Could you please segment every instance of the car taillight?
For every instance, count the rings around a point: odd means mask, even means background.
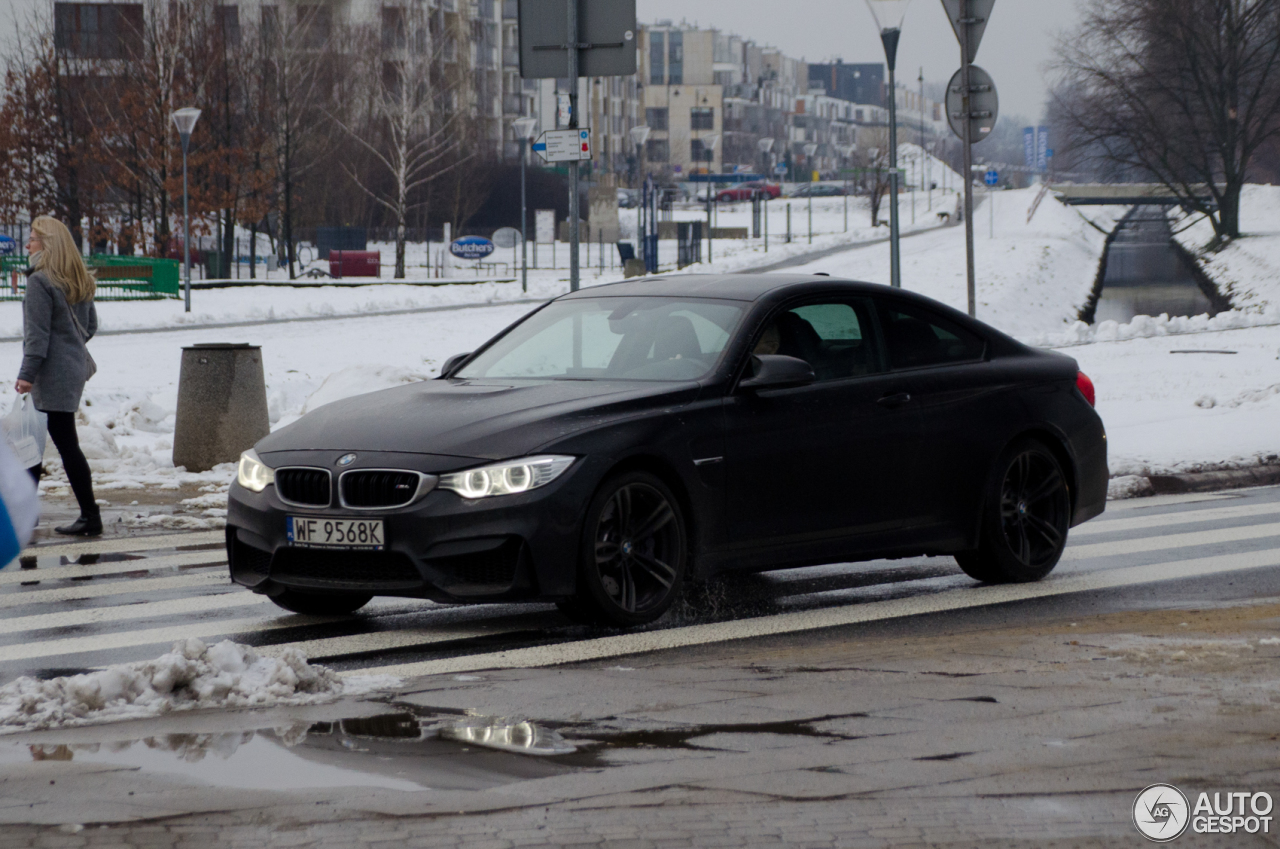
[[[1077,387],[1085,399],[1091,406],[1095,406],[1096,396],[1094,385],[1090,378],[1082,372],[1077,372]]]

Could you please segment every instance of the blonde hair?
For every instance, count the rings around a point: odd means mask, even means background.
[[[96,290],[95,278],[85,264],[69,230],[63,223],[49,216],[40,216],[32,222],[31,229],[40,238],[42,249],[34,264],[35,270],[44,272],[65,294],[69,303],[78,303],[92,298]]]

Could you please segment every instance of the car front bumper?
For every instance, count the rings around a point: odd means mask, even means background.
[[[275,595],[287,589],[316,593],[352,593],[426,598],[446,602],[562,598],[574,592],[582,516],[594,489],[593,463],[583,457],[552,483],[526,493],[469,500],[447,490],[435,489],[408,506],[383,510],[295,507],[282,502],[273,484],[257,494],[234,483],[229,494],[226,536],[231,580],[262,594]],[[385,543],[382,551],[296,547],[287,539],[286,520],[288,516],[323,519],[382,519]]]

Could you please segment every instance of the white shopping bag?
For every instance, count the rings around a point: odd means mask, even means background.
[[[17,396],[10,411],[0,422],[2,428],[20,464],[26,469],[42,463],[47,439],[47,415],[36,410],[29,394],[22,394]]]

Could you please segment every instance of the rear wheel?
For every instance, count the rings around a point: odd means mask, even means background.
[[[1030,439],[1017,441],[1003,452],[985,496],[978,550],[956,554],[956,560],[964,572],[977,580],[992,583],[1029,582],[1041,579],[1055,567],[1065,547],[1070,520],[1070,493],[1065,474],[1053,453],[1040,442]]]
[[[626,627],[644,624],[659,619],[679,594],[686,570],[688,546],[685,521],[677,498],[658,477],[638,470],[609,479],[598,491],[587,510],[579,561],[577,595],[559,606],[568,616],[584,623]]]
[[[275,604],[284,609],[295,613],[313,615],[332,616],[349,614],[357,610],[369,602],[373,596],[362,594],[329,594],[307,593],[287,588],[281,593],[270,597]]]

